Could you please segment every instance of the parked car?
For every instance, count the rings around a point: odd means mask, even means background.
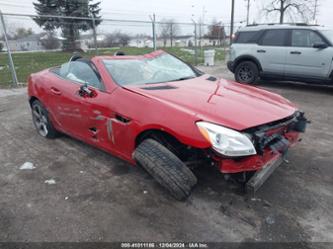
[[[30,76],[28,87],[29,101],[32,111],[33,122],[39,134],[47,138],[55,138],[59,132],[64,133],[97,147],[123,159],[134,165],[140,165],[177,199],[182,200],[189,196],[192,188],[197,182],[197,178],[191,170],[191,166],[209,164],[214,165],[224,174],[240,174],[245,177],[252,173],[247,187],[255,191],[281,162],[287,150],[299,140],[299,134],[305,130],[306,120],[303,114],[290,102],[281,96],[256,88],[213,77],[203,73],[173,56],[162,51],[157,51],[143,56],[124,56],[121,52],[114,56],[97,56],[90,59],[75,57],[61,66],[43,70]]]
[[[323,27],[300,24],[285,24],[283,25],[260,25],[248,26],[239,30],[236,34],[230,50],[230,59],[228,62],[228,69],[234,73],[236,82],[251,84],[255,82],[260,78],[316,83],[333,84],[333,31]]]

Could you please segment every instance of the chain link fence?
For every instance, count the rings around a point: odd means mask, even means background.
[[[150,21],[102,19],[55,16],[42,16],[2,13],[0,25],[0,85],[4,86],[21,84],[25,84],[29,74],[54,66],[62,64],[70,58],[75,51],[89,57],[96,55],[112,55],[117,51],[122,51],[128,54],[144,54],[157,49],[162,49],[179,57],[185,61],[194,65],[204,64],[204,50],[215,50],[215,63],[224,62],[229,43],[228,31],[230,33],[230,27],[220,24],[209,25],[192,22],[186,23],[180,23],[164,20],[158,21],[152,16]],[[60,19],[59,28],[49,31],[41,28],[36,22],[36,18],[53,19]]]

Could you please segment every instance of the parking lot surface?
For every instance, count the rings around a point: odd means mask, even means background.
[[[130,166],[125,162],[99,150],[66,136],[53,140],[45,139],[35,133],[25,91],[3,92],[0,96],[0,241],[7,241],[212,241],[268,241],[291,242],[301,241],[314,242],[333,242],[333,88],[273,82],[259,84],[259,86],[282,95],[294,102],[304,110],[308,118],[312,121],[301,143],[290,151],[288,156],[289,164],[284,163],[252,198],[241,193],[238,185],[226,182],[221,174],[213,168],[206,166],[194,170],[198,178],[198,183],[191,196],[186,202],[178,202],[173,199],[140,168]],[[231,79],[232,75],[227,72],[223,65],[211,68],[201,68],[215,75]],[[32,163],[34,168],[26,169],[19,169],[26,162]],[[316,245],[317,249],[325,245]]]

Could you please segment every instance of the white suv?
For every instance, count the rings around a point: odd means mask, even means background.
[[[301,24],[285,24],[279,25],[266,25],[248,26],[239,30],[236,34],[230,50],[230,59],[228,62],[228,69],[234,73],[237,82],[246,83],[250,84],[256,82],[259,78],[295,81],[313,82],[324,83],[333,83],[333,31],[317,26],[312,26]]]

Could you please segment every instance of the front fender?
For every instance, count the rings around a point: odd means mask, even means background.
[[[166,133],[170,135],[183,144],[189,146],[196,148],[206,148],[210,147],[210,143],[206,140],[204,138],[199,131],[195,124],[196,123],[193,123],[194,129],[190,128],[188,130],[189,133],[181,133],[176,130],[161,124],[148,124],[142,127],[142,128],[138,134],[137,132],[136,138],[140,136],[142,134],[149,131],[161,131]]]
[[[262,67],[260,61],[258,59],[251,55],[243,55],[238,57],[233,61],[232,66],[233,66],[232,71],[236,71],[235,70],[238,64],[242,61],[247,61],[245,60],[252,61],[257,64],[257,65],[259,69],[259,71],[262,71]]]

